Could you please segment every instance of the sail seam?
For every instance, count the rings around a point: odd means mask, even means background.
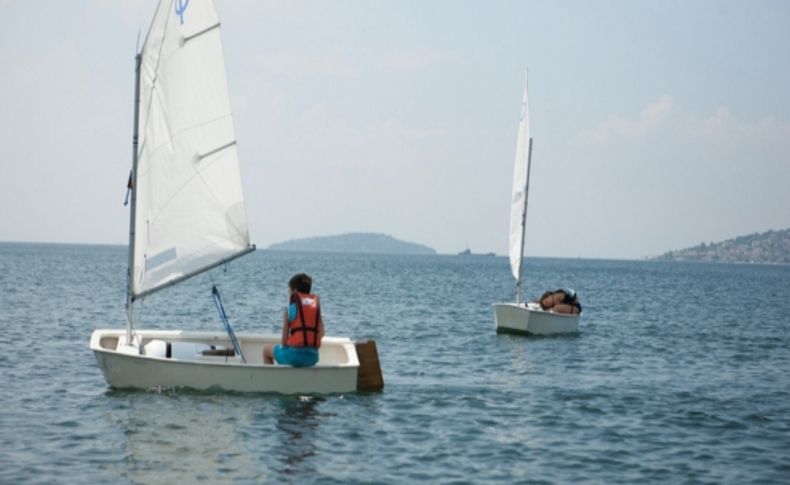
[[[142,149],[147,144],[147,137],[144,135],[147,129],[151,119],[151,110],[153,105],[152,101],[157,83],[159,67],[162,59],[162,54],[165,44],[164,40],[167,32],[167,21],[164,21],[162,26],[160,38],[160,45],[157,53],[156,62],[151,80],[150,89],[146,92],[145,125],[141,131],[139,128],[139,119],[137,129],[139,131],[138,140],[142,137],[142,143],[138,146],[136,155],[137,161],[134,190],[137,191],[137,182],[145,172],[141,173],[139,171]],[[130,302],[134,302],[134,273],[138,263],[136,244],[130,244],[131,263],[130,276],[131,284],[129,290],[131,293]],[[139,55],[141,56],[140,69],[145,69],[145,63],[141,61],[146,58],[144,55],[151,32],[150,28],[143,45],[143,49]],[[141,286],[145,275],[144,268],[140,273],[139,279],[136,284]],[[135,232],[137,231],[137,214],[131,222]],[[161,12],[161,0],[157,12]],[[156,20],[156,16],[152,21],[152,27]],[[142,77],[142,71],[137,75]],[[137,212],[132,207],[132,213]]]
[[[201,170],[196,172],[195,176],[199,176],[201,181],[211,194],[215,200],[220,201],[220,199],[212,189],[211,184],[208,184],[202,175],[203,171]],[[247,231],[244,231],[243,228],[234,224],[229,224],[230,221],[226,220],[226,224],[233,228],[236,233],[236,235],[246,240],[248,237]],[[216,162],[222,159],[224,157],[220,157],[205,165],[204,168],[212,165]],[[245,223],[246,221],[246,212],[245,214]]]
[[[172,145],[175,140],[180,136],[196,128],[199,128],[227,118],[232,118],[232,113],[228,113],[203,122],[188,126],[176,132],[170,132],[171,136],[167,140],[152,148],[149,156],[144,158],[147,160],[154,158],[158,151],[165,147]],[[147,142],[147,138],[144,138],[141,147]],[[142,147],[139,153],[142,154]],[[145,174],[145,171],[140,173]]]
[[[150,217],[150,222],[156,222],[160,214],[165,211],[165,210],[173,200],[177,198],[180,193],[194,181],[197,177],[201,175],[204,170],[223,158],[227,155],[223,155],[208,163],[203,165],[200,170],[195,169],[194,173],[179,186],[167,200],[156,208],[156,213]],[[210,189],[210,185],[205,183],[201,176],[200,181]],[[234,227],[239,235],[243,236],[242,232],[238,228]],[[212,191],[212,195],[216,201],[221,201],[220,200]]]
[[[151,87],[146,100],[147,105],[145,111],[146,115],[145,126],[141,132],[142,135],[146,132],[151,119],[150,113],[153,104],[152,101],[157,84],[158,78],[159,68],[162,58],[162,53],[164,48],[167,26],[167,21],[163,22],[162,31],[160,38],[160,45],[157,53],[156,64],[154,68],[153,75],[151,78]],[[145,45],[147,44],[148,38],[146,38],[146,42],[143,46],[143,52],[145,52]],[[140,157],[141,151],[138,149],[138,158]],[[142,67],[146,66],[143,62]]]

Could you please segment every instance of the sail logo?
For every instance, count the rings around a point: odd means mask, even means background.
[[[190,0],[178,0],[175,2],[175,12],[179,17],[180,21],[180,25],[184,25],[184,13],[188,6]]]

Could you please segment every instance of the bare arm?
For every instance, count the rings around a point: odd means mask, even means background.
[[[288,319],[288,311],[286,308],[283,315],[283,322],[281,334],[281,343],[284,347],[287,343],[289,330]]]

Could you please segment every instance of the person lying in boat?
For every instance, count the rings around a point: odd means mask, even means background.
[[[324,334],[324,326],[320,311],[320,304],[318,295],[311,294],[312,280],[310,276],[304,273],[300,273],[293,276],[289,281],[289,305],[284,312],[281,339],[281,344],[265,346],[263,352],[264,364],[271,364],[276,363],[298,367],[307,367],[315,365],[318,361],[321,342]]]
[[[556,313],[569,314],[581,314],[582,308],[575,290],[562,288],[552,291],[547,291],[537,300],[543,310],[551,311]]]

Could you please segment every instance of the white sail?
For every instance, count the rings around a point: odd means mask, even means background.
[[[161,0],[154,17],[141,53],[138,158],[134,179],[133,236],[130,241],[132,254],[131,297],[139,297],[173,282],[206,269],[246,251],[250,247],[246,211],[244,204],[218,18],[212,2],[208,0]]]
[[[520,276],[524,243],[524,226],[526,219],[526,207],[528,191],[529,163],[529,147],[530,135],[527,81],[525,76],[525,83],[517,141],[514,169],[510,221],[509,255],[513,277],[520,281]]]

